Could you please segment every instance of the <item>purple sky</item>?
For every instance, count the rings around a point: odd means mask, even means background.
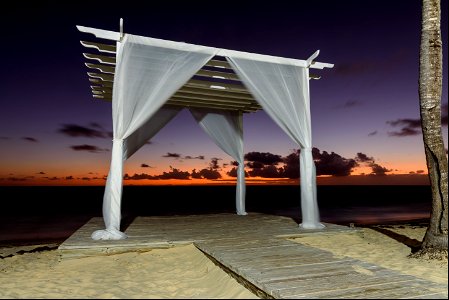
[[[401,0],[377,1],[303,1],[293,6],[294,1],[258,2],[212,2],[172,1],[148,5],[126,1],[118,5],[111,2],[85,2],[33,4],[9,4],[0,20],[3,42],[0,51],[3,58],[1,74],[0,163],[0,184],[9,184],[13,178],[27,180],[73,177],[78,178],[102,177],[107,173],[110,157],[111,140],[106,133],[112,130],[111,104],[91,99],[82,51],[86,52],[78,41],[87,37],[76,30],[75,24],[117,31],[120,17],[124,18],[125,32],[158,38],[292,58],[306,59],[318,49],[322,52],[317,60],[336,64],[334,69],[313,70],[313,74],[322,75],[322,80],[311,81],[311,100],[313,145],[322,151],[333,152],[347,159],[354,159],[360,152],[372,158],[371,162],[352,169],[353,174],[370,173],[374,164],[389,170],[388,174],[407,174],[426,169],[420,128],[415,125],[419,117],[418,76],[421,6],[420,1]],[[221,164],[232,161],[200,129],[188,112],[184,111],[154,138],[151,145],[145,146],[126,163],[126,172],[159,174],[172,168],[189,171],[208,167],[212,158],[219,158],[223,175],[231,168]],[[245,152],[267,152],[285,157],[298,148],[274,123],[264,112],[244,115]],[[447,9],[447,1],[442,1],[442,32],[444,51],[444,81],[442,101],[445,106],[446,124],[442,131],[447,148]],[[73,137],[65,131],[68,125],[75,125],[92,130]],[[168,152],[180,154],[180,158],[164,157]],[[204,156],[204,159],[182,159],[186,157]],[[155,168],[142,168],[143,163]]]

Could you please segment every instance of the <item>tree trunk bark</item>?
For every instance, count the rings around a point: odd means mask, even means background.
[[[448,243],[448,179],[447,175],[448,171],[447,159],[443,139],[441,127],[441,104],[442,82],[442,45],[440,27],[440,19],[441,15],[440,6],[440,0],[423,0],[422,11],[422,22],[419,75],[419,87],[420,109],[424,145],[429,176],[431,185],[432,197],[432,208],[429,226],[425,235],[420,251],[415,256],[439,257],[443,256],[447,257]]]

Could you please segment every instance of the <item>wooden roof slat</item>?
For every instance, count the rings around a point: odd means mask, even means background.
[[[114,74],[115,70],[115,67],[111,66],[96,64],[89,63],[85,63],[85,64],[88,68],[95,69],[96,69],[102,72],[102,73],[113,74]]]
[[[109,87],[112,88],[113,86],[113,82],[109,81],[104,81],[101,79],[97,78],[93,78],[89,77],[89,81],[94,84],[101,85],[105,87]]]
[[[96,42],[82,41],[80,41],[83,46],[88,48],[92,48],[104,53],[110,53],[115,54],[116,52],[116,48],[118,48],[114,45],[105,44]]]
[[[98,73],[87,72],[88,76],[92,78],[97,78],[103,80],[101,81],[106,81],[113,82],[114,78],[114,76],[110,74]]]
[[[87,53],[83,53],[83,55],[85,58],[95,60],[101,63],[107,64],[114,65],[116,64],[116,60],[115,56],[108,56],[96,54]]]
[[[235,80],[240,81],[239,77],[236,74],[232,73],[223,72],[201,69],[194,75],[197,75],[207,77],[217,78],[224,79]]]

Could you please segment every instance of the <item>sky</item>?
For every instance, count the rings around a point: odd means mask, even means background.
[[[75,24],[115,31],[119,31],[119,18],[123,18],[125,33],[229,49],[300,59],[306,59],[319,48],[320,54],[317,61],[335,64],[334,69],[312,70],[312,74],[321,75],[321,80],[311,80],[312,137],[319,184],[333,185],[356,184],[382,185],[389,184],[428,185],[427,170],[419,118],[418,76],[421,21],[421,2],[413,0],[342,1],[278,1],[274,3],[242,1],[238,2],[166,1],[142,3],[127,0],[119,5],[108,2],[56,2],[44,1],[24,6],[18,3],[8,5],[0,21],[3,41],[0,51],[2,57],[0,111],[0,185],[104,185],[109,168],[112,143],[110,134],[112,130],[111,103],[95,100],[91,96],[83,52],[88,52],[78,41],[93,39],[77,31]],[[198,126],[188,111],[184,110],[149,142],[125,163],[124,185],[204,184],[235,184],[233,159],[218,148]],[[244,134],[247,184],[298,184],[297,145],[262,111],[244,115]],[[442,0],[443,80],[442,104],[443,108],[443,138],[447,149],[447,107],[448,100],[447,71],[447,0]]]

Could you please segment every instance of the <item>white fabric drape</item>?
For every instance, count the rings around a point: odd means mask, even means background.
[[[169,121],[170,114],[161,113],[156,119],[151,119],[155,114],[170,97],[190,79],[193,75],[215,55],[218,49],[188,44],[173,43],[155,39],[129,35],[125,35],[124,39],[118,50],[113,89],[112,112],[114,137],[110,170],[106,184],[103,205],[103,213],[106,229],[97,231],[92,234],[93,239],[122,239],[127,237],[120,231],[122,182],[123,178],[123,161],[138,149],[144,138],[149,137]]]
[[[201,109],[195,109],[191,108],[190,111],[203,130],[207,133],[220,148],[238,162],[237,182],[236,195],[236,209],[238,215],[246,215],[245,204],[245,184],[244,161],[243,134],[243,120],[242,113],[238,112],[219,110],[214,111]]]
[[[284,132],[301,147],[300,160],[300,167],[302,220],[301,227],[307,229],[315,229],[325,227],[319,221],[319,216],[316,195],[316,184],[315,167],[311,151],[312,144],[311,137],[309,82],[308,68],[290,65],[265,62],[239,58],[228,56],[227,59],[240,78],[266,112]]]

